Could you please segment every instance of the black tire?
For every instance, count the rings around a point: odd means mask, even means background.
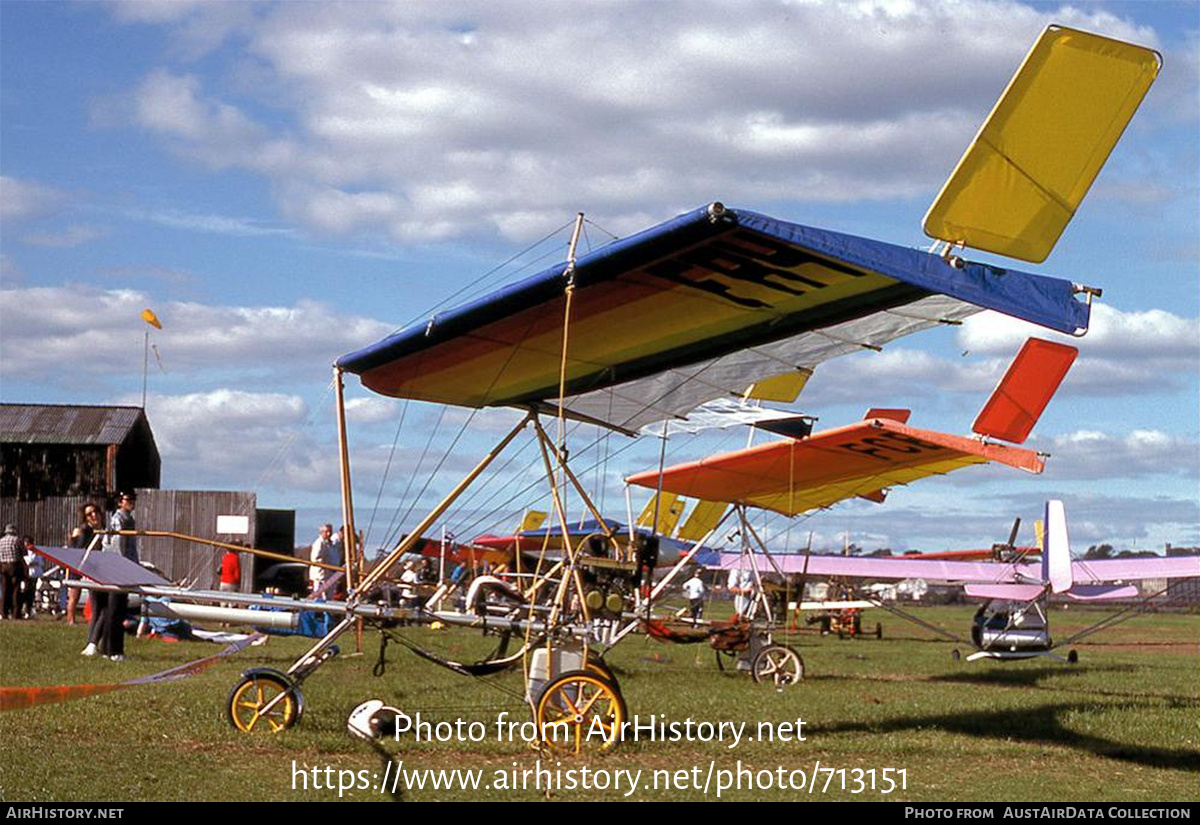
[[[606,679],[619,689],[619,681],[616,675],[600,655],[596,653],[589,652],[584,670],[597,674]]]
[[[718,670],[723,673],[727,671],[726,660],[735,660],[738,654],[736,651],[730,651],[714,649]]]

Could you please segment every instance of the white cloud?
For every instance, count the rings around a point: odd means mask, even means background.
[[[1141,311],[1124,311],[1105,303],[1094,303],[1089,331],[1082,339],[1067,336],[994,312],[980,313],[965,320],[959,332],[958,341],[963,348],[972,352],[1001,355],[1015,352],[1026,338],[1032,336],[1063,342],[1079,347],[1082,355],[1125,360],[1153,355],[1169,357],[1194,357],[1200,346],[1200,324],[1196,318],[1184,318],[1161,309]]]
[[[187,302],[157,302],[150,296],[134,290],[100,290],[85,286],[57,288],[37,287],[4,291],[6,318],[0,329],[6,377],[40,377],[44,380],[73,382],[79,379],[63,369],[64,365],[87,363],[94,374],[140,372],[141,357],[142,309],[153,308],[165,327],[152,335],[170,371],[207,370],[225,374],[243,372],[294,374],[298,370],[321,376],[341,354],[374,342],[393,330],[389,325],[371,319],[341,316],[325,304],[306,300],[289,307],[226,307]]]
[[[295,234],[293,230],[283,227],[265,225],[263,222],[246,218],[208,214],[198,214],[186,213],[176,210],[145,211],[141,210],[129,210],[124,215],[135,220],[143,220],[172,228],[205,233],[227,235],[240,237],[289,236]]]
[[[570,15],[549,16],[536,4],[460,3],[283,4],[241,16],[196,9],[118,6],[120,19],[204,29],[210,36],[244,36],[250,56],[231,79],[239,97],[197,76],[158,69],[135,92],[138,122],[178,151],[215,167],[241,167],[269,178],[285,215],[321,232],[346,234],[369,230],[408,242],[490,232],[528,238],[530,222],[513,216],[526,203],[559,216],[584,209],[602,225],[623,228],[647,213],[659,215],[711,202],[835,201],[924,196],[943,178],[1038,32],[1053,20],[1153,45],[1155,36],[1102,11],[1038,8],[1010,2],[888,4],[690,3],[684,16],[675,4],[633,2],[572,6]]]
[[[71,225],[58,232],[41,232],[28,234],[22,237],[22,242],[28,245],[55,248],[68,248],[77,246],[102,237],[109,233],[106,229],[83,225]]]
[[[1138,429],[1122,435],[1086,430],[1081,430],[1045,439],[1034,439],[1026,446],[1050,454],[1047,472],[1056,480],[1087,479],[1132,479],[1159,476],[1179,476],[1195,478],[1200,483],[1200,444],[1196,440],[1173,436],[1158,430]]]
[[[347,422],[357,424],[373,424],[395,420],[399,414],[400,403],[394,400],[374,397],[348,399],[345,404]]]
[[[1135,392],[1166,392],[1178,388],[1179,383],[1194,377],[1200,367],[1200,319],[1179,316],[1165,310],[1123,311],[1107,304],[1093,304],[1090,330],[1083,338],[1072,338],[993,312],[984,312],[967,319],[958,333],[958,344],[971,354],[1014,355],[1025,339],[1031,336],[1063,342],[1077,347],[1080,353],[1063,388],[1064,393],[1093,396],[1111,396]]]
[[[141,126],[166,138],[183,153],[193,156],[217,168],[240,165],[246,156],[263,152],[267,143],[265,130],[232,105],[199,97],[200,79],[193,75],[176,76],[162,69],[146,77],[134,95],[135,117]]]
[[[324,439],[312,429],[307,404],[298,396],[279,393],[261,393],[223,388],[211,391],[174,396],[150,395],[145,408],[163,461],[164,487],[263,490],[337,491],[337,451],[321,444]],[[141,398],[128,397],[124,402],[138,404]]]
[[[269,491],[273,498],[288,502],[303,494],[318,493],[336,501],[340,481],[335,419],[329,402],[312,406],[297,394],[222,388],[178,395],[152,393],[147,397],[146,412],[163,461],[163,486],[180,489],[210,488]],[[351,442],[351,470],[360,504],[365,510],[375,499],[386,472],[388,479],[381,505],[388,513],[407,510],[429,480],[429,487],[419,505],[412,507],[418,518],[474,465],[477,459],[467,449],[446,455],[455,428],[448,427],[441,438],[424,450],[425,434],[399,445],[369,443],[368,439]],[[400,405],[379,398],[349,399],[346,412],[353,425],[386,422],[386,404],[394,414]],[[117,398],[116,403],[140,404],[140,395]]]
[[[66,194],[54,188],[29,180],[22,180],[6,176],[0,176],[0,220],[19,220],[44,217],[58,211],[67,201]]]

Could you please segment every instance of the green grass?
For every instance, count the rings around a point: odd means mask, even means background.
[[[718,673],[708,646],[667,646],[634,636],[610,653],[631,714],[683,721],[804,722],[805,742],[743,742],[733,750],[718,742],[626,742],[611,754],[562,761],[562,768],[642,770],[647,783],[652,771],[700,768],[701,785],[709,768],[800,769],[811,774],[813,764],[844,769],[906,769],[907,790],[843,793],[836,777],[825,794],[783,790],[726,791],[722,799],[878,799],[926,801],[1196,801],[1200,794],[1200,616],[1142,616],[1078,645],[1082,661],[1073,667],[1049,661],[952,663],[951,644],[878,611],[869,616],[884,623],[884,641],[823,639],[807,633],[790,640],[803,654],[809,673],[805,683],[778,691],[742,676]],[[258,665],[285,669],[311,642],[278,637],[188,679],[0,714],[0,795],[5,801],[336,800],[337,790],[293,789],[293,766],[384,774],[387,759],[403,760],[404,768],[481,768],[488,782],[496,770],[532,769],[539,753],[522,744],[497,741],[491,726],[484,742],[386,742],[383,752],[347,735],[345,717],[362,700],[376,696],[429,720],[493,721],[505,709],[515,721],[527,720],[519,675],[506,675],[494,683],[460,677],[390,645],[386,675],[374,677],[379,636],[366,633],[364,656],[343,655],[321,669],[303,685],[309,709],[299,727],[271,737],[237,733],[224,721],[225,698],[242,670]],[[126,663],[81,658],[84,629],[47,621],[0,624],[0,683],[10,686],[119,682],[217,652],[217,645],[129,640]],[[486,644],[474,632],[407,629],[406,636],[466,660]],[[538,799],[539,791],[438,791],[407,788],[402,799]],[[962,635],[972,612],[967,607],[920,610],[921,617]],[[1054,635],[1063,638],[1097,618],[1097,613],[1055,612]],[[696,790],[639,790],[631,799],[714,799],[714,787],[707,796]],[[620,799],[617,791],[555,792],[557,800]],[[388,801],[392,795],[355,789],[345,798]]]

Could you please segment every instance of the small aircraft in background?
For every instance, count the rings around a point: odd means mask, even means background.
[[[1071,560],[1064,504],[1055,499],[1046,503],[1044,545],[1041,564],[976,562],[903,558],[827,556],[795,554],[753,557],[758,570],[883,580],[918,578],[961,584],[967,596],[985,600],[973,620],[969,638],[977,649],[966,660],[989,659],[1012,660],[1057,655],[1053,652],[1136,614],[1137,611],[1123,611],[1120,618],[1108,617],[1058,643],[1051,637],[1047,605],[1052,596],[1079,602],[1127,601],[1142,598],[1133,582],[1158,579],[1200,578],[1200,556],[1090,560]],[[727,569],[746,562],[742,554],[722,554],[721,567]],[[1079,658],[1073,649],[1063,661],[1074,663]],[[1142,606],[1165,590],[1141,600]]]
[[[1044,469],[1044,456],[1021,447],[1077,357],[1076,347],[1031,338],[1023,345],[973,423],[974,438],[909,427],[910,409],[872,408],[861,422],[812,434],[810,418],[798,417],[760,421],[754,426],[785,436],[778,440],[696,461],[630,475],[626,484],[653,488],[659,496],[687,496],[735,508],[742,546],[736,563],[706,561],[706,566],[729,569],[731,591],[752,594],[752,602],[738,610],[751,662],[756,661],[760,650],[776,651],[776,660],[763,665],[770,673],[794,681],[803,677],[803,662],[794,650],[772,642],[772,631],[785,622],[785,613],[792,607],[815,612],[824,632],[861,636],[861,610],[878,604],[870,600],[804,601],[804,574],[793,599],[791,586],[775,587],[762,574],[786,575],[746,515],[751,508],[770,510],[790,517],[855,497],[883,503],[890,487],[994,461],[1037,475]],[[692,642],[694,632],[662,626],[659,638]],[[715,646],[722,638],[714,633],[709,642]],[[882,625],[876,624],[875,637],[882,637]],[[752,676],[761,676],[752,663]],[[802,573],[823,574],[805,569]]]

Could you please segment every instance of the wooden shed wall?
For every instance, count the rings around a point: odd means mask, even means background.
[[[257,538],[258,516],[255,493],[219,491],[186,491],[139,489],[135,518],[138,529],[166,531],[226,542],[244,541],[253,546],[270,549]],[[38,501],[23,501],[10,497],[0,498],[0,524],[13,523],[22,535],[31,535],[38,546],[63,546],[69,544],[70,533],[79,523],[79,510],[86,501],[93,501],[105,509],[108,503],[101,498],[82,496],[49,497]],[[154,564],[172,580],[186,579],[200,588],[216,588],[221,550],[177,539],[141,537],[138,546],[140,559]],[[285,528],[294,525],[294,511],[271,511],[269,544],[291,543],[283,534]],[[244,536],[217,534],[217,515],[246,515],[249,521],[249,533]],[[244,556],[242,560],[242,590],[247,593],[252,589],[255,566],[255,557]],[[283,547],[282,552],[290,553],[291,547]]]
[[[256,494],[247,492],[152,490],[139,490],[135,517],[139,529],[170,531],[211,540],[254,543],[256,523]],[[185,578],[190,586],[208,589],[217,588],[219,563],[223,550],[208,546],[171,538],[140,538],[139,553],[142,560],[151,562],[175,582]],[[243,515],[249,518],[249,534],[243,535],[217,534],[217,515]],[[241,590],[249,591],[252,585],[253,565],[248,556],[242,559],[242,575]]]
[[[79,512],[84,503],[92,499],[86,496],[47,497],[38,501],[27,501],[9,497],[0,498],[0,525],[11,523],[16,526],[20,535],[31,535],[38,546],[66,546],[69,542],[71,530],[80,524]],[[102,507],[105,503],[100,499],[99,503]]]

